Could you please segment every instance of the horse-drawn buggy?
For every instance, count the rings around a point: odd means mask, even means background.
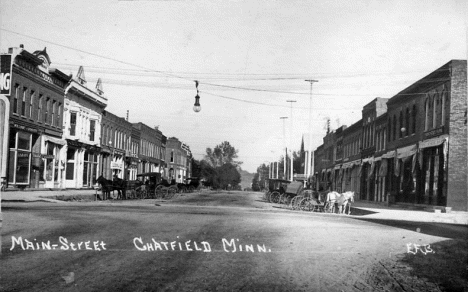
[[[296,181],[291,181],[279,179],[268,179],[268,189],[265,195],[265,199],[270,202],[274,203],[285,204],[289,204],[293,198],[297,196],[301,196],[303,191],[303,183]]]
[[[296,197],[291,203],[292,209],[296,209],[304,211],[320,212],[333,213],[339,213],[341,214],[346,213],[350,214],[351,202],[354,202],[354,192],[350,192],[340,193],[334,191],[328,192],[320,192],[309,190],[305,190],[303,197]]]

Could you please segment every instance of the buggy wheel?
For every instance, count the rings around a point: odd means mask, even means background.
[[[308,198],[304,198],[300,201],[299,205],[299,209],[303,211],[311,211],[312,207],[311,204],[312,206],[310,199]]]
[[[162,185],[158,185],[155,189],[154,191],[155,193],[155,198],[158,199],[163,197],[163,187]]]
[[[279,197],[278,202],[278,204],[282,204],[285,198],[285,194],[281,194]]]
[[[293,210],[296,208],[295,205],[299,197],[300,196],[295,196],[297,197],[292,198],[291,203],[290,201],[289,207]]]
[[[175,195],[177,193],[177,189],[175,188],[174,188],[171,187],[167,189],[166,199],[172,199]]]
[[[276,204],[277,203],[279,202],[280,197],[280,193],[277,191],[275,191],[271,193],[270,198],[271,202]]]

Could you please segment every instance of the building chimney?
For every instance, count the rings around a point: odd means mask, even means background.
[[[129,110],[127,110],[126,119],[127,122],[129,119]]]

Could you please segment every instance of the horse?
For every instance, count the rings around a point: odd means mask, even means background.
[[[338,208],[338,213],[340,214],[344,214],[346,209],[346,206],[349,205],[348,214],[349,216],[351,207],[350,201],[354,203],[354,192],[349,191],[342,194],[341,194],[337,192],[333,191],[328,193],[327,194],[324,209],[329,212],[334,213],[335,204],[337,204],[339,209]]]
[[[339,210],[341,214],[345,214],[346,212],[346,208],[348,205],[348,213],[346,214],[350,215],[351,207],[351,202],[354,202],[354,197],[355,193],[352,191],[348,191],[342,194],[341,193],[342,202],[343,202],[340,207],[340,210]]]
[[[126,183],[127,182],[119,178],[114,178],[114,180],[111,180],[105,179],[102,175],[98,177],[96,181],[101,185],[101,189],[103,194],[103,198],[101,199],[105,200],[109,199],[111,191],[113,191],[112,192],[116,190],[118,191],[118,195],[117,199],[119,198],[126,199],[125,189]]]

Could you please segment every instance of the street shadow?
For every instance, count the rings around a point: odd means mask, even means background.
[[[354,216],[363,216],[373,214],[379,213],[377,212],[371,211],[363,209],[352,207],[351,208],[351,212],[350,214]]]
[[[468,240],[468,226],[464,225],[452,224],[445,223],[423,222],[419,222],[399,220],[385,219],[363,218],[353,218],[353,219],[372,223],[384,225],[397,228],[404,229],[429,235],[454,239],[464,240]],[[350,214],[354,215],[353,213]]]

